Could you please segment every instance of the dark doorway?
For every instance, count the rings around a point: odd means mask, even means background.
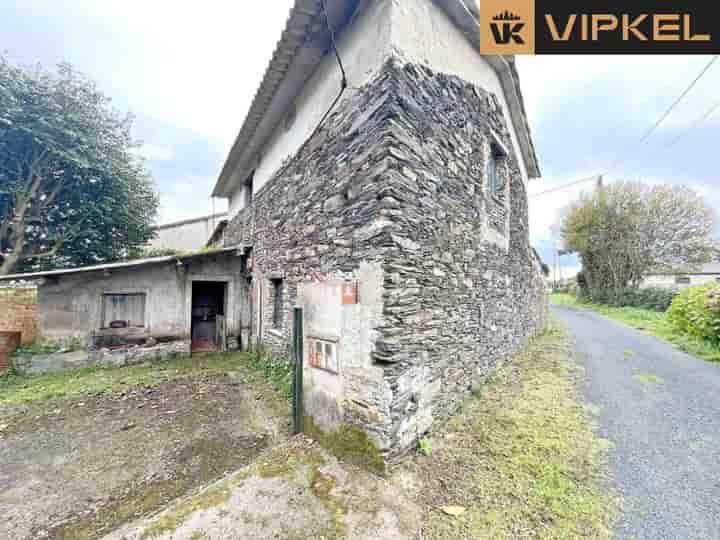
[[[191,335],[193,352],[212,352],[222,350],[224,338],[225,320],[225,304],[226,284],[221,282],[202,282],[198,281],[192,283]]]

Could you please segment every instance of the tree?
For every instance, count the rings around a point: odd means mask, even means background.
[[[684,186],[662,185],[656,186],[635,182],[619,182],[582,195],[569,209],[562,223],[562,237],[567,248],[578,253],[583,264],[583,279],[589,291],[617,293],[628,286],[636,287],[649,272],[676,271],[680,269],[693,269],[712,260],[715,252],[713,236],[715,220],[714,212],[696,192]]]
[[[131,136],[132,117],[121,117],[110,105],[110,100],[97,89],[94,83],[64,63],[54,72],[16,67],[0,56],[0,276],[19,270],[29,270],[96,263],[123,257],[131,250],[146,243],[153,235],[151,227],[157,211],[158,201],[152,182],[141,161],[133,151],[138,146]]]

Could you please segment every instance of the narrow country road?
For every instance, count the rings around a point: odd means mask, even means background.
[[[597,420],[600,435],[612,441],[615,446],[610,455],[609,463],[613,480],[623,499],[623,513],[616,530],[618,539],[656,540],[675,539],[720,540],[720,364],[712,364],[682,353],[666,343],[591,312],[565,306],[553,306],[553,312],[568,328],[576,344],[578,362],[586,369],[584,390],[587,401],[600,408]]]

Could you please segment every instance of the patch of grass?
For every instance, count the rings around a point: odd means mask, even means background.
[[[146,529],[145,529],[139,539],[144,540],[155,538],[167,533],[172,533],[193,514],[201,510],[210,509],[226,503],[229,499],[230,494],[230,490],[227,486],[219,485],[219,486],[207,489],[190,498],[177,506],[172,510],[160,516]]]
[[[634,377],[643,383],[650,384],[664,385],[664,380],[660,377],[656,375],[652,374],[639,374]]]
[[[426,456],[430,456],[432,453],[432,442],[430,439],[426,438],[422,438],[419,442],[419,450],[422,454]]]
[[[272,357],[261,350],[254,350],[246,354],[246,365],[256,372],[260,374],[265,378],[289,400],[292,400],[293,388],[293,384],[294,364],[288,360]]]
[[[91,367],[60,373],[35,376],[21,376],[14,373],[0,379],[0,402],[13,403],[74,397],[82,395],[103,393],[118,394],[132,387],[153,387],[165,381],[222,374],[235,369],[245,361],[245,355],[241,353],[229,353],[187,357],[120,368]]]
[[[339,459],[358,466],[381,475],[385,473],[385,462],[382,455],[362,429],[351,425],[343,425],[335,432],[327,432],[319,428],[310,416],[304,416],[304,431],[311,438],[317,441]]]
[[[594,435],[590,416],[578,397],[577,382],[578,371],[571,359],[567,336],[554,326],[544,335],[536,339],[525,353],[499,369],[488,380],[480,397],[469,398],[459,415],[447,425],[443,446],[436,449],[431,458],[420,458],[420,470],[425,482],[421,497],[430,510],[426,518],[424,538],[437,539],[480,538],[539,538],[548,539],[581,538],[612,538],[611,526],[617,511],[616,501],[604,488],[604,458],[610,443]],[[450,506],[466,509],[461,515],[451,516],[441,510]]]
[[[630,359],[635,357],[636,355],[637,354],[633,351],[629,349],[628,349],[624,351],[624,356],[626,359]]]
[[[579,302],[577,298],[568,294],[552,294],[551,303],[558,305],[568,305],[590,310],[669,342],[683,352],[711,362],[720,362],[720,347],[716,346],[709,342],[696,337],[679,333],[670,322],[666,313],[662,313],[639,308],[627,307],[618,308],[604,305]]]

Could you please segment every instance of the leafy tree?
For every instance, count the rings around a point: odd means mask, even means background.
[[[582,195],[568,210],[562,225],[562,236],[567,248],[578,253],[583,264],[583,279],[585,287],[599,301],[613,301],[613,298],[597,297],[604,295],[615,296],[628,286],[636,287],[649,272],[694,268],[711,260],[715,252],[713,235],[715,220],[714,212],[695,191],[684,186],[662,185],[656,186],[635,182],[619,182]]]
[[[137,146],[131,135],[132,117],[121,117],[110,105],[110,99],[101,93],[92,82],[65,64],[59,66],[56,72],[19,68],[0,56],[0,276],[11,272],[96,263],[123,257],[130,251],[145,244],[153,235],[151,226],[157,211],[158,201],[152,182],[141,161],[133,151]]]

